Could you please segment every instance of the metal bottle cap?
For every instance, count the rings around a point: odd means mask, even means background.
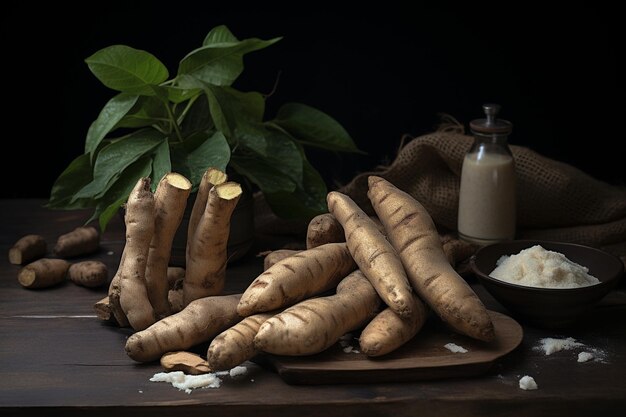
[[[491,134],[495,133],[502,134],[509,134],[512,130],[512,125],[508,120],[498,119],[496,117],[500,110],[500,106],[497,104],[484,104],[483,108],[486,118],[484,119],[475,119],[470,122],[470,128],[473,132],[485,134]]]

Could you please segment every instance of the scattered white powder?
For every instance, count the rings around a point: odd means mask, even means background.
[[[353,335],[350,333],[348,333],[344,335],[339,339],[340,346],[342,347],[344,353],[353,353],[357,354],[361,352],[355,348],[351,343],[354,339]]]
[[[519,388],[525,390],[537,390],[538,386],[533,377],[526,375],[519,380]]]
[[[511,283],[526,286],[548,288],[574,288],[594,285],[600,282],[597,278],[589,275],[588,268],[580,265],[570,260],[564,255],[558,252],[546,250],[541,245],[536,245],[521,251],[517,254],[508,256],[503,256],[496,262],[496,267],[489,275],[494,278]]]
[[[467,349],[463,348],[463,347],[453,343],[447,343],[444,347],[454,353],[467,353],[468,351]]]
[[[578,355],[578,356],[577,362],[584,363],[582,362],[587,362],[594,359],[594,355],[592,353],[588,352],[580,352]]]
[[[229,374],[231,378],[247,374],[247,368],[244,366],[236,366],[229,371]]]
[[[171,383],[174,387],[184,391],[188,394],[190,394],[194,388],[219,388],[221,384],[221,379],[216,374],[212,373],[197,375],[188,375],[181,371],[175,371],[173,372],[163,372],[155,374],[150,380],[152,382],[166,382]]]
[[[152,382],[167,382],[172,384],[176,388],[190,394],[193,389],[202,388],[219,388],[221,385],[221,381],[220,376],[230,375],[231,378],[247,374],[247,368],[244,366],[237,366],[228,371],[223,371],[198,375],[188,375],[181,371],[155,373],[150,380]]]
[[[576,339],[571,337],[564,339],[546,338],[540,339],[540,348],[547,355],[564,350],[569,350],[580,347],[584,347],[584,344],[576,341]]]
[[[593,360],[606,363],[607,354],[604,350],[588,346],[571,337],[563,339],[549,338],[540,339],[540,344],[533,349],[543,351],[546,355],[550,355],[556,352],[567,350],[574,350],[578,349],[582,351],[578,355],[578,362],[585,362]]]

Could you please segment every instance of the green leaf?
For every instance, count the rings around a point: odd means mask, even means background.
[[[136,49],[123,45],[114,45],[100,50],[85,60],[93,74],[106,86],[112,89],[133,94],[146,95],[154,95],[155,91],[150,86],[160,84],[168,78],[167,68],[153,55],[145,51]]]
[[[334,151],[353,152],[361,152],[356,146],[352,139],[347,132],[338,122],[328,115],[312,107],[303,104],[295,103],[287,103],[280,108],[277,117],[273,122],[288,132],[295,138],[303,144]]]
[[[85,186],[75,195],[73,200],[93,197],[98,198],[104,195],[111,186],[113,182],[122,171],[142,156],[151,151],[161,143],[164,138],[161,133],[153,129],[143,129],[121,140],[108,144],[98,153],[94,167],[93,180]]]
[[[286,192],[264,193],[266,199],[275,214],[286,219],[303,219],[308,221],[316,215],[328,212],[326,201],[327,189],[325,183],[319,174],[308,161],[304,160],[304,183],[302,187],[298,186],[293,192]]]
[[[255,38],[250,38],[242,41],[214,43],[207,44],[189,53],[181,60],[178,70],[178,75],[188,74],[208,83],[221,86],[227,86],[232,84],[243,71],[243,55],[247,53],[265,48],[280,40],[282,38],[276,38],[269,40],[262,40]]]
[[[88,223],[97,218],[99,219],[100,229],[104,232],[109,221],[127,200],[130,193],[140,178],[149,176],[153,162],[150,157],[144,156],[133,163],[122,172],[120,174],[116,180],[103,196],[99,199],[95,210],[92,216],[86,223]]]
[[[184,138],[186,138],[195,133],[203,131],[205,132],[214,129],[214,124],[211,118],[208,101],[201,97],[193,102],[190,108],[181,123],[181,131]]]
[[[289,192],[293,192],[296,188],[296,183],[284,174],[268,161],[249,154],[245,155],[237,154],[232,156],[230,164],[238,173],[246,177],[260,188],[262,192],[266,193]]]
[[[171,172],[171,164],[170,155],[169,140],[165,139],[156,147],[152,161],[152,190],[155,191],[159,181],[168,173]]]
[[[217,89],[221,89],[225,95],[230,96],[229,100],[237,116],[248,121],[258,123],[262,122],[263,120],[265,109],[265,100],[262,94],[255,92],[242,92],[230,87],[212,87],[213,90]]]
[[[203,42],[203,46],[214,44],[224,43],[231,42],[238,42],[238,40],[225,25],[221,25],[214,28],[208,33]]]
[[[52,186],[50,198],[45,207],[57,209],[75,209],[90,207],[90,202],[85,199],[78,199],[73,202],[71,202],[74,197],[79,190],[92,181],[92,170],[89,154],[83,154],[73,160],[70,164],[60,175]]]
[[[236,116],[232,107],[230,104],[230,99],[223,91],[223,90],[215,86],[205,85],[204,89],[208,100],[210,113],[216,128],[229,138],[233,137]]]
[[[216,128],[224,133],[232,147],[236,145],[238,141],[242,140],[242,144],[264,155],[266,150],[265,131],[261,123],[265,109],[265,100],[261,94],[254,92],[241,92],[229,87],[214,86],[198,80],[187,80],[203,87],[209,104],[209,111]]]
[[[195,188],[200,182],[202,176],[208,167],[214,167],[223,171],[225,170],[231,158],[230,149],[225,137],[221,132],[199,132],[183,143],[173,148],[171,157],[173,171],[180,173],[189,179]],[[196,148],[191,149],[189,144],[198,144]]]
[[[119,121],[123,119],[126,114],[131,110],[137,101],[138,95],[131,95],[124,93],[120,93],[108,101],[100,112],[98,117],[90,126],[88,130],[85,142],[85,152],[93,156],[93,154],[102,140],[109,132],[115,128]]]
[[[164,86],[167,91],[167,96],[170,101],[177,104],[189,100],[194,97],[200,94],[202,90],[199,88],[184,88],[177,85],[170,86]]]
[[[131,110],[123,117],[117,123],[115,127],[135,128],[151,126],[160,122],[169,122],[168,116],[162,101],[153,96],[140,96]]]
[[[277,192],[281,191],[290,192],[294,191],[298,185],[302,185],[303,177],[303,161],[302,156],[296,144],[285,135],[274,132],[268,132],[267,141],[267,152],[265,157],[251,153],[234,154],[230,162],[238,172],[247,177],[264,192]]]

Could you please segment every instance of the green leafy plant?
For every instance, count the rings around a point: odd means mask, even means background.
[[[102,49],[85,60],[89,69],[105,86],[120,92],[107,102],[87,132],[84,153],[73,160],[57,179],[52,188],[48,207],[60,209],[94,208],[90,221],[98,219],[102,231],[125,201],[139,177],[151,176],[154,188],[165,173],[172,171],[184,174],[196,188],[207,167],[233,170],[262,191],[273,211],[282,218],[309,218],[326,210],[326,186],[319,173],[307,159],[304,148],[308,146],[342,152],[360,152],[347,132],[337,121],[321,111],[303,104],[287,103],[281,106],[273,120],[265,120],[265,96],[257,92],[241,92],[231,86],[243,70],[243,56],[247,53],[268,47],[281,39],[237,39],[226,26],[217,26],[209,32],[201,47],[190,52],[180,61],[176,75],[171,79],[165,65],[150,53],[122,45],[115,45]]]

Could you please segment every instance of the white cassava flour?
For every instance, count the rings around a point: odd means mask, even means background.
[[[167,382],[176,388],[190,394],[194,389],[203,388],[220,388],[222,381],[221,377],[228,375],[232,378],[235,378],[247,374],[247,368],[244,366],[237,366],[228,371],[222,371],[197,375],[188,375],[181,371],[164,372],[156,373],[150,379],[151,382]]]
[[[558,252],[546,250],[541,245],[536,245],[521,251],[517,254],[501,257],[496,264],[496,268],[488,275],[502,281],[525,286],[547,288],[575,288],[599,284],[599,280],[588,273],[588,269],[570,260],[564,255]]]

